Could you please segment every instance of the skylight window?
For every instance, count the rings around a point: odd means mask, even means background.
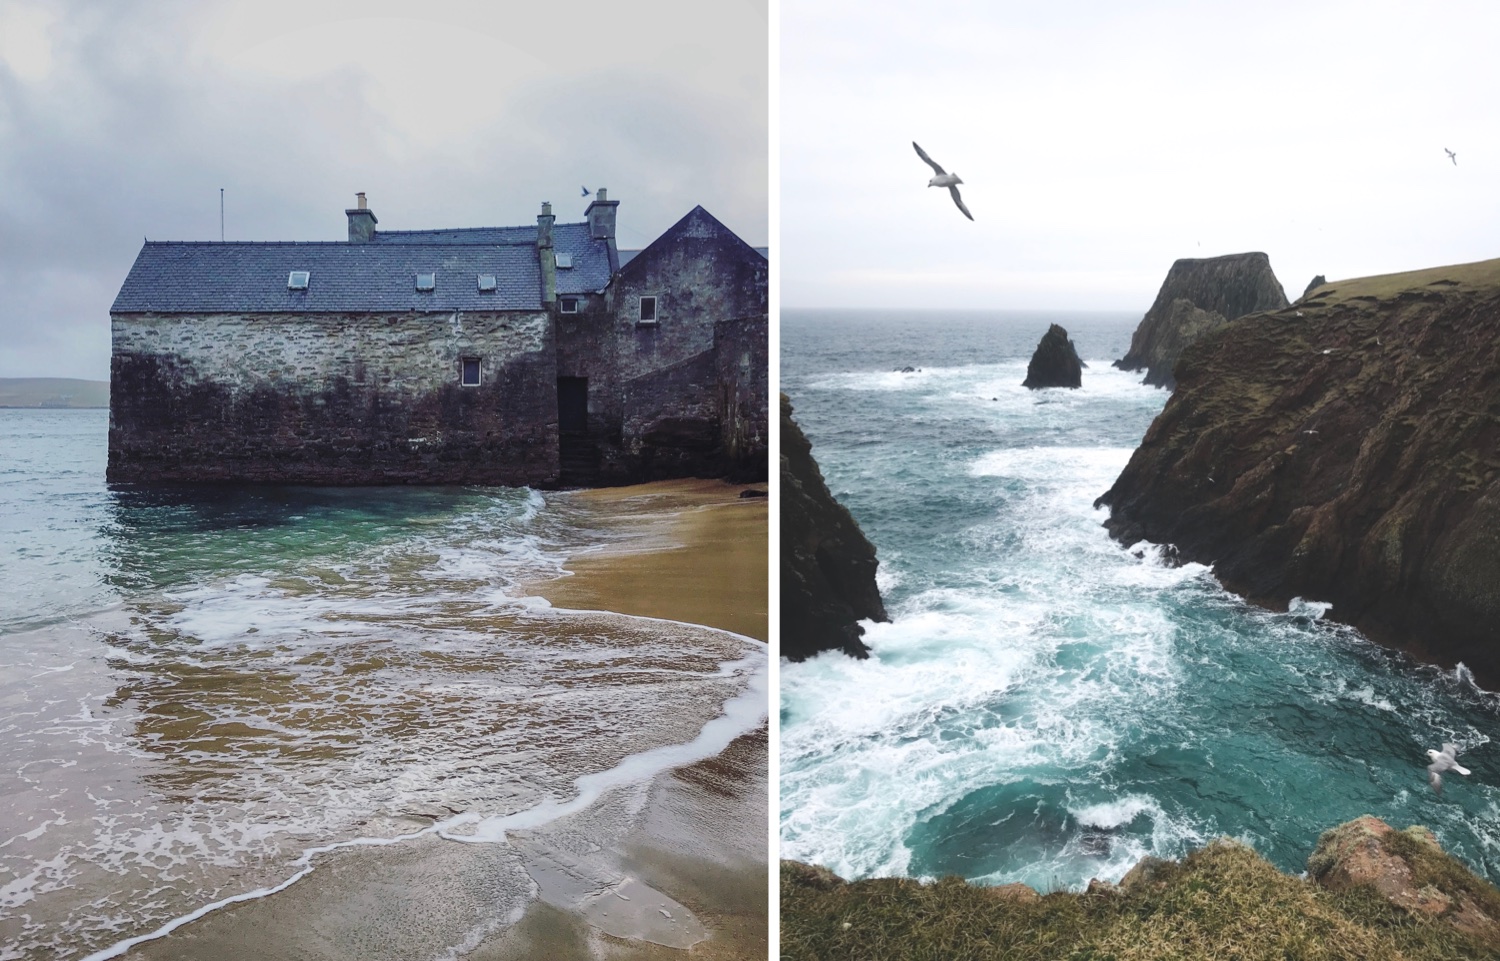
[[[567,252],[558,252],[555,254],[556,260],[556,266],[561,269],[572,268],[572,254]]]
[[[309,288],[310,275],[310,271],[290,271],[287,284],[289,290],[305,290]]]
[[[417,273],[415,286],[417,291],[432,292],[435,288],[435,271],[428,273]]]
[[[477,280],[478,290],[482,292],[495,292],[497,285],[496,274],[479,274]]]

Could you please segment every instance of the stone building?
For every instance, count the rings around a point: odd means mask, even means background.
[[[112,349],[109,481],[221,481],[324,484],[453,483],[582,487],[690,475],[761,479],[767,472],[767,260],[699,206],[644,249],[621,255],[615,241],[616,202],[600,189],[579,223],[557,223],[547,203],[532,226],[382,232],[362,193],[348,217],[348,242],[146,242],[111,309]]]

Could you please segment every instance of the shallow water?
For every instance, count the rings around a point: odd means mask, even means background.
[[[1247,841],[1283,870],[1301,871],[1321,831],[1361,814],[1432,826],[1445,846],[1492,880],[1500,879],[1500,762],[1491,740],[1500,728],[1500,699],[1476,688],[1466,673],[1420,666],[1326,620],[1314,598],[1283,614],[1254,608],[1222,590],[1206,567],[1165,565],[1153,545],[1122,546],[1109,539],[1091,502],[1110,487],[1167,395],[1108,365],[1125,352],[1139,315],[787,311],[782,318],[783,383],[832,491],[853,513],[880,553],[880,582],[893,623],[868,626],[873,658],[859,663],[836,653],[782,668],[781,855],[822,864],[847,877],[956,874],[984,882],[1081,889],[1093,876],[1117,881],[1143,854],[1174,858],[1221,834]],[[1052,321],[1066,326],[1088,365],[1080,391],[1021,389],[1031,351]],[[1458,742],[1472,777],[1453,779],[1440,799],[1425,784],[1425,750],[1446,741]]]
[[[629,535],[569,497],[512,489],[327,489],[293,488],[108,490],[103,483],[104,411],[0,412],[0,710],[0,770],[5,772],[0,820],[0,959],[82,957],[154,931],[219,900],[270,890],[320,863],[319,851],[413,835],[493,843],[585,808],[606,793],[715,752],[764,717],[764,645],[730,633],[667,621],[556,610],[522,586],[561,573],[563,560]],[[517,863],[517,878],[487,919],[517,916],[536,891]]]

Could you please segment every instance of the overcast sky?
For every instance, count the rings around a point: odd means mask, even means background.
[[[1258,250],[1266,252],[1290,299],[1298,298],[1315,273],[1334,279],[1500,257],[1500,3],[1451,0],[1432,5],[1403,2],[1010,2],[946,0],[939,5],[882,0],[787,2],[781,4],[781,260],[783,307],[919,307],[1103,309],[1146,311],[1174,259]],[[965,220],[912,149],[913,140],[965,184],[959,189],[976,222]]]
[[[231,240],[344,240],[355,191],[365,191],[383,230],[533,223],[543,200],[551,201],[560,221],[582,221],[581,186],[605,186],[620,204],[617,237],[621,248],[642,247],[699,203],[754,246],[768,244],[768,24],[766,0],[648,0],[520,4],[457,0],[247,0],[236,2],[0,0],[0,376],[108,377],[110,341],[108,310],[143,240],[218,240],[221,186],[225,191],[225,236]]]

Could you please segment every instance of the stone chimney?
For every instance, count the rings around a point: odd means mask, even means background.
[[[611,273],[617,272],[619,265],[615,236],[616,220],[616,212],[619,202],[607,200],[607,190],[601,187],[597,189],[594,199],[589,205],[585,213],[590,229],[590,236],[597,240],[604,240],[607,244]]]
[[[542,284],[542,300],[544,304],[554,303],[556,299],[556,261],[551,230],[555,219],[549,202],[543,202],[540,213],[537,218],[537,245]]]
[[[375,233],[375,225],[379,222],[372,211],[368,209],[365,192],[358,192],[356,196],[357,200],[357,208],[345,210],[348,218],[348,243],[365,243],[373,240]]]

